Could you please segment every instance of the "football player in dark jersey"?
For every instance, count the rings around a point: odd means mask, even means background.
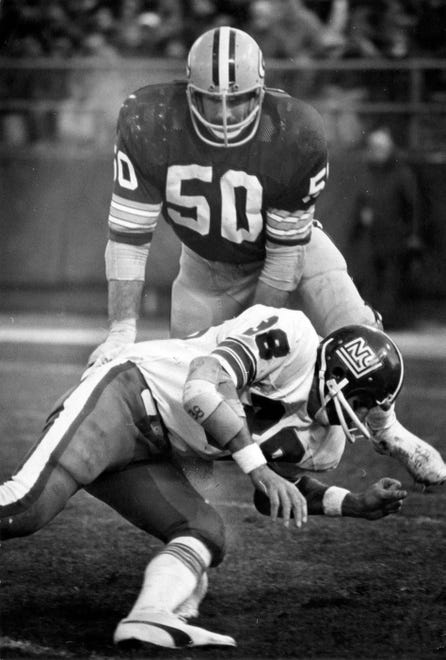
[[[187,62],[187,81],[143,87],[127,98],[119,114],[114,169],[114,186],[109,215],[109,238],[106,249],[106,272],[109,283],[109,313],[111,324],[107,340],[93,352],[89,363],[96,367],[117,355],[127,343],[134,341],[150,243],[158,219],[162,214],[182,242],[179,273],[172,286],[171,335],[181,337],[231,318],[253,303],[287,307],[290,292],[295,290],[301,307],[309,317],[321,337],[342,326],[353,323],[377,325],[376,315],[363,301],[347,271],[345,260],[314,218],[315,202],[325,185],[328,173],[327,147],[322,118],[311,106],[281,91],[265,88],[263,56],[257,44],[247,33],[230,27],[219,27],[206,32],[192,45]],[[444,479],[444,466],[438,471],[438,459],[430,446],[402,426],[391,407],[385,411],[375,408],[368,418],[375,450],[389,454],[397,444],[419,456],[419,479],[432,485]]]
[[[256,487],[256,507],[262,512],[302,526],[308,513],[377,519],[399,510],[407,492],[394,479],[382,479],[358,494],[322,483],[304,472],[334,469],[343,455],[346,437],[353,440],[356,434],[370,435],[363,419],[372,405],[389,405],[399,394],[403,380],[403,364],[399,350],[385,333],[367,326],[351,326],[338,330],[321,342],[303,312],[255,305],[237,317],[194,338],[151,341],[132,344],[125,353],[97,369],[53,407],[41,437],[12,477],[0,486],[0,539],[32,534],[53,519],[81,487],[108,504],[133,523],[166,544],[148,564],[140,593],[128,616],[119,623],[114,636],[117,643],[135,639],[170,648],[209,645],[235,645],[234,639],[189,624],[207,590],[207,569],[222,562],[225,550],[223,522],[216,510],[196,490],[188,459],[197,457],[209,464],[221,456],[231,457]]]

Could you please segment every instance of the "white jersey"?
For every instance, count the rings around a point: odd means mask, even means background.
[[[321,427],[308,416],[307,403],[313,380],[319,339],[309,320],[302,312],[256,305],[244,311],[241,315],[203,333],[186,339],[171,339],[143,342],[134,345],[118,360],[127,359],[137,364],[151,391],[175,449],[184,454],[193,453],[212,460],[226,453],[209,444],[204,430],[187,414],[182,405],[183,389],[192,359],[209,354],[215,356],[230,375],[238,391],[241,401],[250,414],[253,439],[260,444],[285,427],[293,427],[299,430],[299,437],[306,447],[305,437],[316,439],[318,446],[325,443],[328,450],[333,431],[338,441],[342,433],[339,427]],[[309,448],[303,460],[307,469],[327,469],[338,462],[328,458],[320,468],[311,465],[311,457],[315,452]]]

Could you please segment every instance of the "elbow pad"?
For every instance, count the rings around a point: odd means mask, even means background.
[[[105,256],[106,276],[107,280],[128,280],[132,281],[136,280],[145,281],[145,269],[150,247],[150,243],[139,245],[134,245],[126,243],[119,243],[115,241],[109,240],[106,247]]]
[[[229,442],[241,431],[245,424],[245,413],[236,392],[235,387],[230,377],[215,358],[193,359],[183,391],[183,406],[187,413],[207,431],[214,439],[218,447],[224,449]]]

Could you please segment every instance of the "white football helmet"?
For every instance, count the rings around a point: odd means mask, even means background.
[[[224,26],[207,31],[195,41],[190,50],[187,62],[187,97],[193,125],[199,137],[207,144],[218,147],[231,147],[243,145],[253,137],[259,124],[265,89],[264,82],[265,72],[262,52],[256,42],[247,33],[234,28]]]

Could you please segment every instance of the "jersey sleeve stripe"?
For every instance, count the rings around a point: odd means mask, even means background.
[[[313,223],[309,223],[309,225],[303,230],[298,232],[286,233],[273,232],[267,231],[267,237],[272,243],[288,245],[295,245],[307,243],[311,239],[312,227]]]
[[[112,200],[110,207],[114,212],[119,213],[121,212],[127,214],[135,216],[139,216],[143,218],[150,217],[156,217],[159,215],[161,208],[161,204],[155,208],[149,207],[145,209],[137,209],[130,205],[120,204],[117,203]]]
[[[274,209],[268,210],[266,216],[266,236],[272,242],[280,244],[296,245],[305,243],[310,240],[312,227],[314,219],[314,205],[307,210],[297,211],[288,215],[284,215],[284,211],[278,211]]]
[[[109,227],[111,232],[148,235],[154,233],[161,208],[161,204],[145,204],[125,200],[117,195],[113,195],[108,220]]]
[[[278,245],[288,246],[292,247],[293,246],[303,245],[308,244],[311,238],[312,232],[311,229],[307,234],[301,237],[295,238],[294,240],[288,239],[286,240],[274,238],[270,236],[268,238],[269,242]]]
[[[314,205],[308,209],[295,212],[288,215],[283,215],[283,212],[278,212],[271,209],[267,211],[266,220],[267,227],[280,229],[281,228],[294,227],[304,225],[306,225],[314,220]]]
[[[234,374],[237,388],[241,388],[254,381],[256,372],[256,361],[254,356],[248,347],[235,339],[231,338],[220,342],[218,347],[211,352],[225,361],[233,374]]]
[[[309,229],[312,225],[312,220],[303,225],[298,227],[294,226],[279,228],[267,227],[267,234],[274,236],[278,238],[295,237],[307,233]]]
[[[161,203],[146,203],[138,202],[124,198],[120,196],[113,192],[112,199],[112,204],[121,205],[126,208],[131,208],[135,210],[135,211],[140,210],[144,212],[148,211],[152,211],[158,213],[160,212],[162,204]]]
[[[115,226],[124,229],[132,230],[137,231],[154,231],[154,230],[158,221],[154,221],[150,224],[146,224],[142,225],[141,223],[135,222],[131,220],[127,220],[110,215],[109,218],[109,222],[110,226]]]
[[[132,245],[143,245],[151,243],[153,233],[145,233],[132,234],[128,232],[124,233],[113,229],[114,228],[109,228],[109,239],[118,243],[124,243]]]

